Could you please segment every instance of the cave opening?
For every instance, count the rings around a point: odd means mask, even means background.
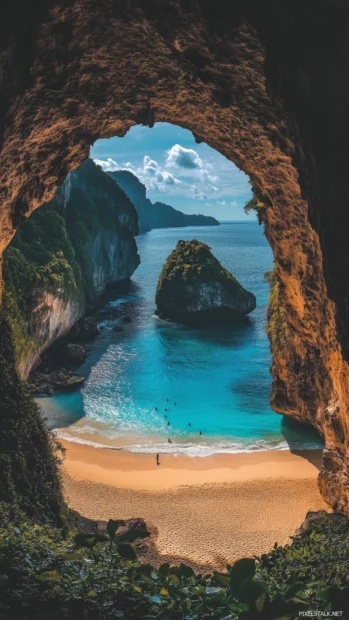
[[[180,458],[176,474],[185,490],[154,488],[152,508],[141,484],[159,479],[171,484],[175,475],[164,459],[140,458],[132,472],[123,452],[90,449],[88,459],[82,459],[82,447],[75,444],[68,484],[60,478],[69,471],[58,466],[59,447],[16,368],[19,348],[33,351],[20,326],[14,333],[17,311],[1,289],[0,328],[0,508],[6,519],[0,552],[1,610],[7,603],[15,618],[43,615],[120,613],[133,618],[152,615],[177,616],[180,605],[184,616],[205,614],[207,603],[226,604],[224,609],[208,611],[225,617],[237,612],[234,591],[243,596],[252,591],[251,612],[268,616],[269,593],[273,606],[295,591],[302,604],[330,613],[347,607],[347,516],[349,509],[349,381],[347,209],[348,77],[348,0],[231,0],[197,0],[193,2],[154,0],[50,0],[31,6],[21,0],[4,3],[0,25],[0,133],[1,167],[0,251],[1,255],[25,220],[37,235],[27,243],[28,251],[44,258],[38,240],[44,227],[38,207],[55,199],[56,188],[77,175],[97,139],[120,138],[141,125],[157,130],[157,123],[170,123],[192,132],[197,145],[209,145],[249,176],[256,201],[264,205],[263,225],[274,259],[268,314],[268,331],[271,353],[271,410],[284,415],[283,437],[298,431],[293,423],[311,424],[324,438],[323,461],[299,471],[300,456],[273,452],[273,481],[262,456],[254,454],[252,484],[240,484],[246,462],[242,457],[223,479],[224,458],[190,472]],[[190,361],[199,373],[212,355],[199,410],[214,396],[213,372],[224,382],[231,341],[245,351],[245,385],[239,396],[254,398],[250,370],[259,362],[257,348],[248,349],[253,313],[249,325],[227,336],[222,331],[205,338],[190,326],[169,328],[151,315],[152,329],[142,353],[144,375],[152,385],[159,374],[150,353],[156,350],[158,361],[170,360],[168,376]],[[148,522],[155,513],[158,518],[158,555],[149,557],[152,565],[192,560],[201,574],[197,579],[183,563],[172,571],[167,564],[158,572],[127,565],[114,571],[103,550],[79,549],[79,557],[71,558],[71,498],[80,513],[103,519],[141,515]],[[100,356],[90,374],[101,372],[113,382],[128,361],[131,371],[118,390],[127,408],[133,361],[139,349],[126,334],[146,332],[142,306],[147,278],[146,252],[154,251],[155,243],[146,245],[146,236],[163,245],[168,237],[158,229],[139,235],[142,262],[138,269],[134,243],[131,252],[140,281],[108,294],[104,306],[104,328],[95,340]],[[69,236],[62,231],[60,219],[53,214],[45,234],[58,248],[49,264],[41,264],[40,281],[55,280],[58,287],[69,286],[77,293],[70,315],[77,317],[87,293],[76,266],[68,265],[61,243],[69,250]],[[226,558],[261,555],[254,580],[244,581],[241,592],[227,576],[201,577],[214,566],[225,571]],[[102,225],[92,204],[77,202],[77,212],[85,215],[84,235]],[[186,391],[182,381],[173,395],[164,381],[161,407],[169,408],[166,399],[171,398],[170,422]],[[274,542],[287,543],[308,510],[326,509],[324,501],[334,509],[334,515],[311,514],[292,544],[271,549]],[[136,223],[125,212],[114,232],[122,233],[124,248],[136,232]],[[169,167],[159,171],[150,156],[144,164],[167,186],[179,180]],[[32,281],[33,273],[14,252],[20,287]],[[93,397],[95,410],[106,404],[104,381]],[[41,308],[41,317],[57,302],[47,297]],[[78,217],[71,218],[71,233],[79,237]],[[131,476],[140,493],[126,493]],[[79,413],[76,407],[68,423],[71,430]],[[184,345],[174,360],[174,340]],[[115,326],[111,351],[104,345]],[[82,328],[92,335],[95,326],[87,321]],[[63,321],[52,326],[58,336]],[[114,323],[115,310],[126,305]],[[135,528],[144,526],[144,520],[136,519]],[[90,561],[98,556],[97,572]],[[171,329],[182,334],[172,339]],[[125,158],[116,163],[135,163]],[[194,358],[193,350],[205,353]],[[158,249],[156,259],[164,264]]]
[[[273,256],[264,232],[264,205],[253,196],[248,176],[202,141],[198,145],[190,131],[168,123],[156,123],[153,128],[136,125],[124,137],[98,141],[92,146],[89,160],[67,177],[51,202],[41,206],[21,227],[4,254],[4,307],[11,316],[19,371],[28,382],[51,428],[64,440],[121,447],[136,452],[169,453],[193,456],[288,447],[292,450],[322,447],[315,430],[274,413],[268,404],[271,388],[269,344],[266,325],[269,290],[273,285]],[[203,327],[197,320],[190,327],[165,321],[154,315],[156,287],[163,266],[179,240],[204,242],[220,262],[247,289],[257,297],[257,307],[246,319]],[[95,341],[83,334],[84,315],[92,316],[95,327]],[[113,181],[118,185],[118,193],[113,192]]]
[[[159,2],[126,2],[105,11],[95,10],[95,3],[60,5],[52,12],[50,7],[33,13],[21,12],[15,20],[12,11],[6,13],[3,47],[7,50],[2,59],[4,86],[1,129],[2,171],[1,252],[7,246],[23,218],[53,197],[56,188],[88,155],[90,146],[99,138],[122,136],[135,124],[153,126],[155,121],[172,123],[191,130],[199,143],[205,141],[248,174],[258,199],[266,204],[266,235],[275,257],[275,303],[269,307],[269,319],[276,328],[271,335],[272,367],[271,408],[296,420],[314,425],[325,437],[325,458],[320,480],[322,494],[331,505],[347,511],[348,366],[345,355],[347,291],[338,273],[346,255],[345,236],[338,225],[338,215],[343,213],[347,192],[344,170],[346,149],[348,93],[342,76],[347,74],[346,36],[347,8],[344,2],[322,2],[314,24],[313,11],[298,2],[276,6],[272,0],[261,9],[256,1],[226,5],[209,1],[194,4],[184,10],[182,2],[173,2],[169,15],[162,15]],[[2,324],[3,357],[2,394],[13,393],[13,361],[5,318]],[[11,426],[12,414],[5,396],[1,405]],[[328,113],[336,99],[342,102],[336,115]],[[14,457],[5,444],[2,452],[9,454],[10,470],[14,468]],[[336,33],[336,43],[331,45],[329,23]],[[15,395],[12,408],[22,418]],[[25,68],[16,66],[20,60]]]

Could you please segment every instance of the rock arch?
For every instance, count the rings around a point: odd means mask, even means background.
[[[271,402],[274,410],[315,425],[325,436],[324,465],[319,478],[322,495],[335,508],[348,511],[349,375],[349,281],[345,274],[349,259],[347,243],[348,203],[347,166],[349,79],[349,12],[346,0],[230,0],[65,0],[38,2],[34,11],[22,0],[13,0],[3,10],[0,57],[2,100],[0,110],[1,168],[0,250],[7,246],[22,218],[51,197],[68,172],[88,156],[90,145],[98,138],[124,135],[132,125],[165,121],[190,129],[198,141],[204,141],[238,165],[248,175],[257,194],[266,204],[266,234],[275,256],[275,272],[269,316],[273,383]]]

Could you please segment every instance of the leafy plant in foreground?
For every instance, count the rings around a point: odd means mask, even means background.
[[[105,534],[61,530],[50,526],[23,522],[0,527],[0,619],[15,618],[19,620],[55,620],[67,619],[108,620],[115,617],[130,620],[291,620],[299,617],[299,611],[318,610],[343,611],[345,619],[349,597],[348,587],[312,581],[307,578],[296,579],[297,563],[286,584],[284,576],[278,581],[278,566],[283,566],[285,559],[280,552],[289,553],[293,546],[278,548],[259,561],[249,558],[240,560],[232,566],[227,566],[227,571],[204,575],[196,575],[192,568],[183,564],[171,567],[167,562],[157,569],[150,565],[140,563],[135,556],[135,541],[146,537],[149,533],[144,529],[126,530],[122,520],[109,520]],[[306,554],[309,544],[316,546],[319,540],[307,534],[303,542],[301,537],[293,543]],[[331,525],[318,524],[318,534],[326,537]],[[337,526],[337,541],[343,540],[347,525]],[[273,566],[268,570],[265,566],[269,558]],[[312,560],[312,570],[317,574],[316,562]],[[342,584],[346,581],[340,577],[337,584]],[[332,543],[326,539],[329,548]]]

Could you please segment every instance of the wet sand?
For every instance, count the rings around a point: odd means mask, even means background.
[[[69,505],[85,516],[94,519],[143,517],[152,531],[152,542],[148,559],[154,563],[187,561],[199,570],[221,569],[240,557],[260,554],[269,551],[275,543],[286,544],[302,522],[308,510],[329,509],[321,498],[317,485],[317,478],[322,456],[321,451],[277,451],[231,454],[219,454],[208,457],[195,457],[160,455],[160,466],[156,465],[155,454],[136,454],[120,450],[97,448],[62,440],[66,452],[63,469],[64,488]]]

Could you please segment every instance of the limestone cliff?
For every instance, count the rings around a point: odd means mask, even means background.
[[[169,256],[163,268],[158,281],[156,296],[157,311],[161,316],[185,322],[204,321],[215,322],[221,320],[232,321],[252,311],[256,306],[256,299],[254,295],[244,289],[231,273],[226,270],[213,255],[207,245],[195,240],[190,241],[179,241],[175,249]]]
[[[138,213],[140,232],[146,232],[152,229],[174,227],[199,226],[218,226],[219,222],[214,217],[197,214],[186,214],[165,203],[159,202],[152,203],[146,196],[146,188],[132,172],[125,170],[116,171],[107,173],[114,179],[115,179],[129,197],[134,205]]]
[[[134,237],[138,233],[137,216],[134,207],[119,186],[91,161],[87,159],[77,171],[71,172],[51,202],[42,207],[21,228],[4,254],[5,304],[13,326],[18,364],[20,375],[25,378],[39,359],[40,353],[60,337],[66,334],[83,315],[87,309],[93,307],[108,283],[129,279],[140,262]]]

